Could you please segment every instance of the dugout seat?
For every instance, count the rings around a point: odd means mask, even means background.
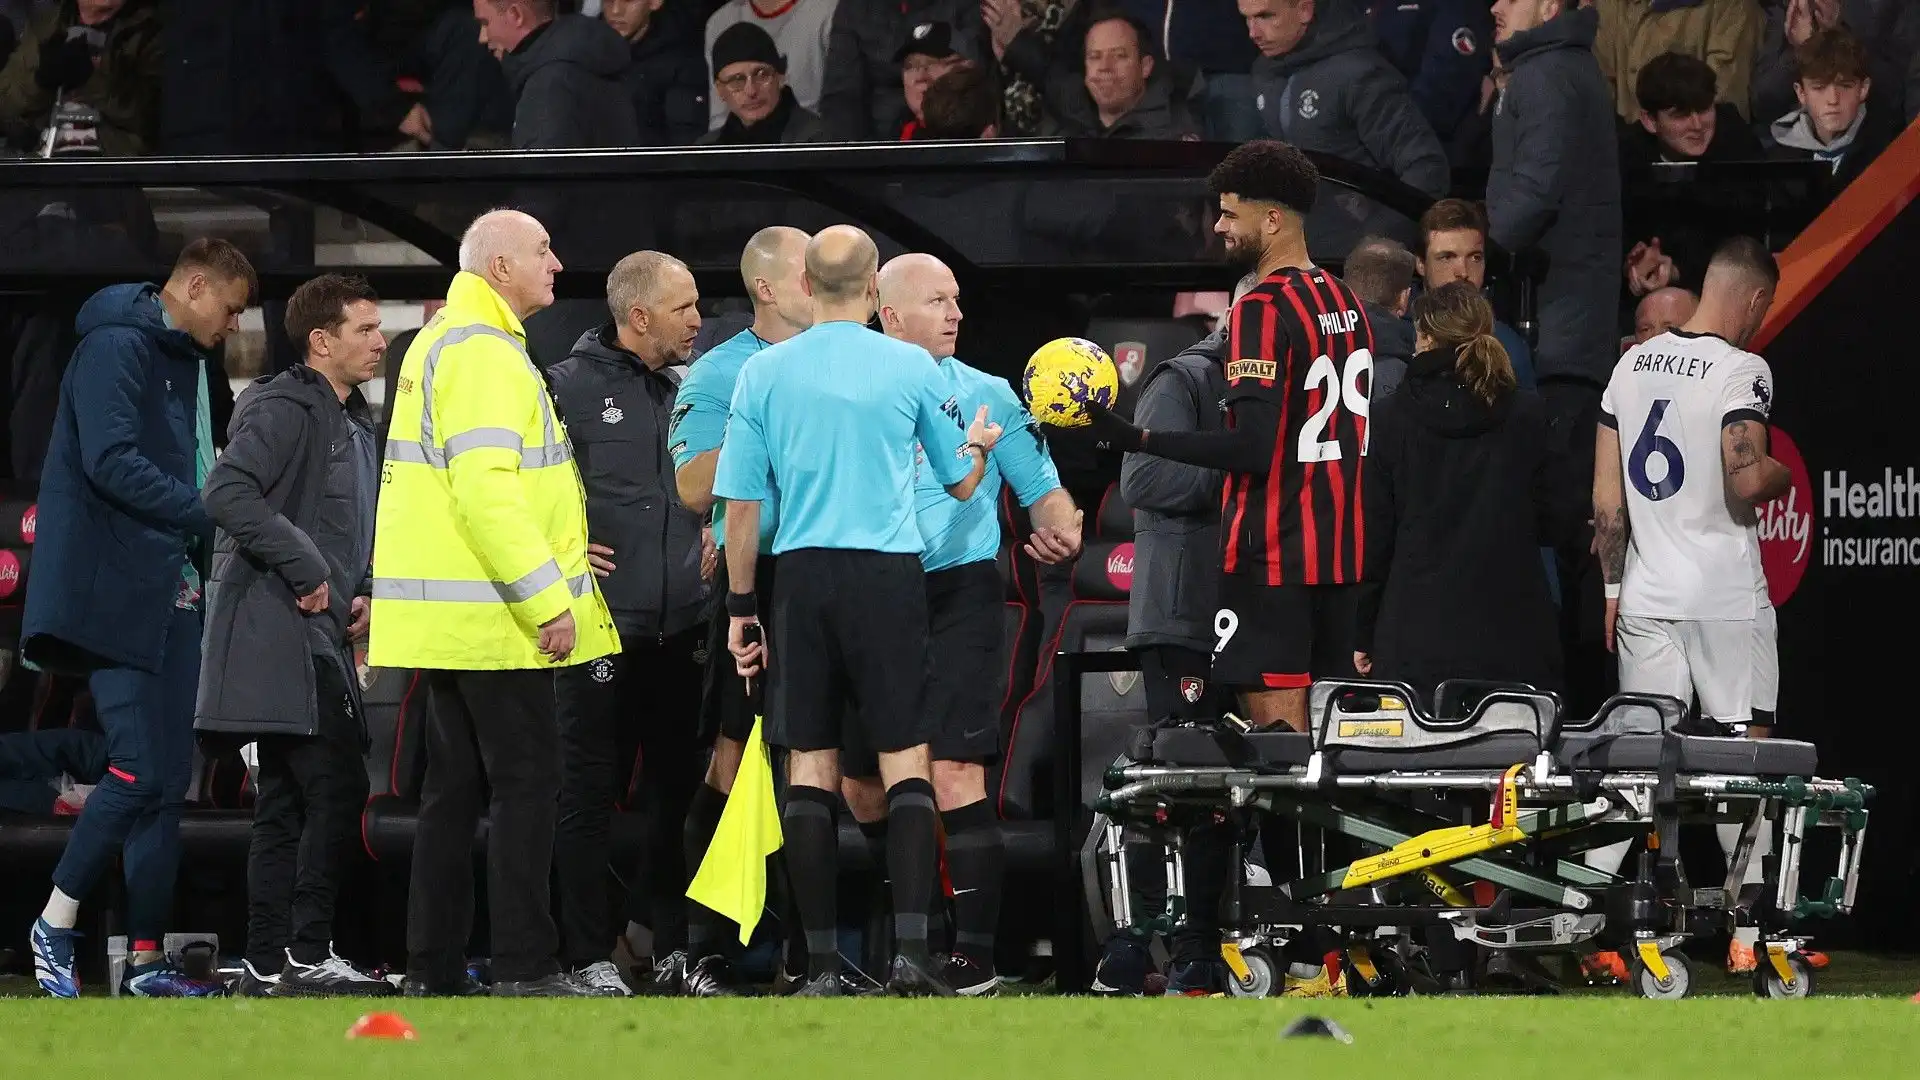
[[[1086,336],[1105,349],[1124,367],[1128,359],[1119,347],[1125,342],[1145,347],[1136,378],[1142,376],[1156,364],[1178,354],[1205,336],[1198,319],[1160,318],[1118,318],[1096,317],[1090,320]]]
[[[1021,702],[1008,743],[1005,769],[996,795],[1001,816],[1011,820],[1048,818],[1053,812],[1050,770],[1054,754],[1054,694],[1064,690],[1054,683],[1054,659],[1059,652],[1116,651],[1124,647],[1133,556],[1131,541],[1112,542],[1097,540],[1089,543],[1072,569],[1068,601],[1042,655],[1035,689]],[[1137,671],[1087,676],[1080,687],[1085,761],[1093,762],[1103,752],[1109,760],[1125,746],[1132,728],[1146,722],[1146,709]],[[1096,792],[1101,762],[1092,766]]]

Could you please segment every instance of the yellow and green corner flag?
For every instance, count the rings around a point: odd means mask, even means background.
[[[762,718],[757,716],[744,749],[742,762],[709,847],[685,895],[739,924],[741,945],[747,945],[764,911],[767,887],[766,870],[768,856],[780,848],[784,839],[774,793],[772,769],[763,744]]]

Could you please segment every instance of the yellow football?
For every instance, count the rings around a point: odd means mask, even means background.
[[[1117,367],[1111,357],[1097,344],[1082,338],[1059,338],[1045,344],[1032,354],[1026,366],[1023,378],[1024,390],[1030,411],[1041,423],[1061,427],[1080,427],[1089,424],[1086,405],[1090,400],[1110,409],[1117,399],[1120,383]]]

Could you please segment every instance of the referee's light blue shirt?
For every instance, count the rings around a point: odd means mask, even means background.
[[[771,553],[816,547],[919,555],[923,545],[915,517],[914,487],[916,442],[925,448],[926,468],[941,485],[962,482],[973,466],[965,431],[941,410],[946,401],[934,362],[924,348],[892,339],[851,322],[835,321],[817,325],[752,357],[740,372],[716,475],[715,495],[728,499],[761,500],[777,489],[783,503]]]
[[[973,495],[964,502],[953,498],[925,466],[916,469],[916,518],[924,546],[922,561],[928,573],[996,558],[1003,538],[997,507],[1002,483],[1009,485],[1022,506],[1029,507],[1061,483],[1035,422],[1006,380],[988,375],[954,358],[936,361],[938,392],[949,420],[963,431],[981,405],[987,405],[991,421],[1001,425],[1004,433],[989,456],[988,467]]]
[[[700,355],[677,391],[668,440],[675,469],[683,468],[698,455],[721,447],[726,432],[730,406],[740,371],[750,357],[770,346],[749,328]],[[769,551],[778,521],[778,491],[773,489],[760,503],[760,545],[763,552]],[[724,501],[715,500],[712,518],[714,541],[724,547]]]

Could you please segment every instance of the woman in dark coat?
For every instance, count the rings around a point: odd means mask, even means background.
[[[1493,333],[1493,312],[1477,288],[1458,283],[1422,294],[1413,306],[1417,352],[1399,389],[1373,403],[1365,485],[1367,578],[1360,597],[1355,664],[1364,675],[1407,682],[1430,702],[1435,685],[1446,679],[1518,681],[1553,690],[1562,680],[1556,617],[1538,548],[1566,543],[1585,516],[1584,488],[1550,458],[1546,413],[1536,394],[1518,389],[1509,358]]]

